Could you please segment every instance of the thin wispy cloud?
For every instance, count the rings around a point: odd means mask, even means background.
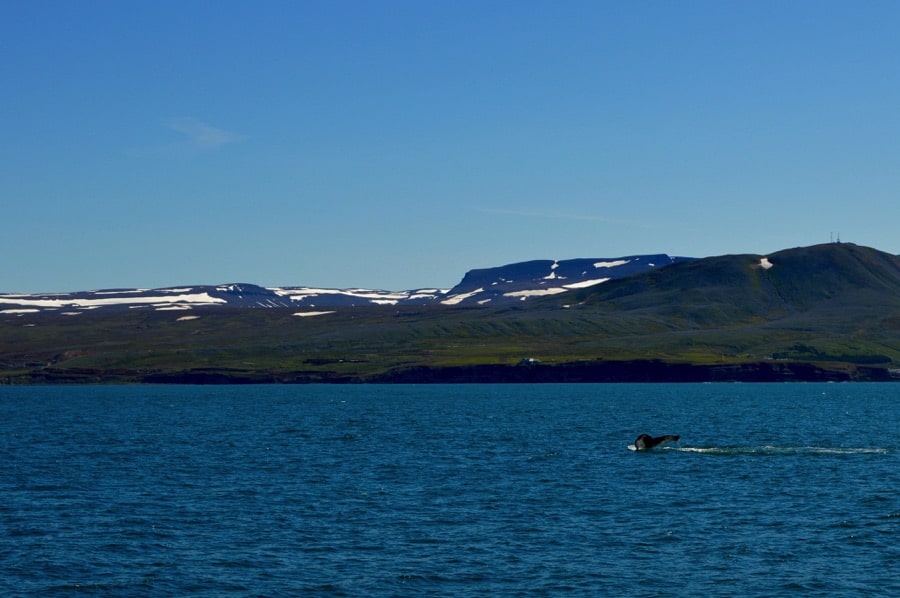
[[[165,121],[168,128],[185,136],[184,141],[192,147],[199,149],[213,149],[242,140],[243,136],[211,125],[198,119],[185,117],[170,118]]]
[[[193,117],[173,117],[162,120],[162,126],[170,132],[179,135],[176,141],[160,145],[147,146],[129,149],[126,153],[131,156],[179,159],[189,158],[201,154],[217,150],[227,145],[243,141],[244,136],[215,126]]]

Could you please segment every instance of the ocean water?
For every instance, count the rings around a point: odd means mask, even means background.
[[[256,596],[711,595],[735,596],[900,594],[900,384],[785,384],[627,385],[596,385],[0,387],[0,596]],[[645,453],[627,447],[641,433],[681,435],[681,441]]]

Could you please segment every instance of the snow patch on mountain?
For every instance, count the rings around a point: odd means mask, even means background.
[[[439,302],[442,304],[445,305],[456,305],[468,299],[476,296],[484,291],[484,288],[479,288],[470,292],[453,295],[448,298]]]
[[[30,297],[24,296],[13,297],[9,296],[0,296],[0,304],[12,304],[42,308],[51,308],[55,309],[68,308],[95,309],[94,308],[118,305],[141,305],[162,306],[177,303],[185,303],[208,306],[227,303],[224,299],[213,297],[206,293],[195,293],[191,294],[135,296],[124,297],[83,297],[61,296],[57,297],[49,296]]]
[[[626,265],[632,260],[615,260],[613,261],[597,262],[592,265],[596,268],[613,268]]]
[[[399,291],[358,288],[336,289],[302,286],[268,288],[246,283],[230,283],[211,286],[186,286],[158,289],[108,289],[69,293],[39,294],[0,294],[0,315],[19,316],[43,312],[71,315],[97,309],[146,309],[158,311],[185,311],[213,307],[262,308],[304,308],[309,311],[297,312],[299,316],[332,313],[335,308],[363,306],[396,306],[411,305],[478,306],[511,304],[537,297],[553,295],[604,283],[611,279],[638,273],[692,258],[674,258],[664,254],[615,258],[555,260],[535,260],[491,268],[470,270],[457,285],[450,288],[427,288]],[[772,264],[762,257],[760,267],[769,268]]]
[[[543,289],[539,289],[519,291],[504,293],[503,296],[508,297],[517,297],[515,298],[525,299],[529,297],[552,295],[562,293],[567,291],[567,289],[559,287],[553,287],[555,288]]]
[[[611,278],[600,278],[602,279],[587,280],[571,284],[565,285],[565,290],[571,290],[590,287],[606,282]]]

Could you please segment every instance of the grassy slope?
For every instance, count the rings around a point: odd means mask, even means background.
[[[0,316],[0,380],[49,366],[56,371],[103,371],[119,375],[211,369],[313,376],[366,376],[405,366],[441,366],[489,363],[512,364],[527,356],[549,364],[592,359],[653,359],[704,364],[749,362],[777,358],[830,363],[846,362],[896,367],[900,362],[900,259],[856,245],[836,244],[783,251],[769,256],[774,268],[759,268],[760,256],[725,256],[684,263],[577,292],[510,308],[353,308],[322,316],[299,318],[290,309],[209,309],[192,312],[199,319],[178,321],[186,313],[143,310],[86,313],[80,316],[16,315]]]
[[[809,346],[807,358],[816,353],[827,359],[881,355],[897,361],[900,351],[898,317],[900,313],[900,258],[851,244],[832,244],[784,251],[769,256],[773,268],[760,268],[760,256],[725,256],[681,264],[579,293],[577,309],[599,309],[633,323],[632,330],[650,329],[654,325],[671,327],[671,334],[653,335],[645,344],[636,337],[622,339],[627,346],[634,342],[660,352],[680,347],[701,345],[700,353],[730,355],[753,358],[786,352],[797,344]]]

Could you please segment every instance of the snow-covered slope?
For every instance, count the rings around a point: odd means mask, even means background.
[[[495,304],[526,300],[531,297],[561,293],[602,283],[608,280],[690,259],[661,254],[601,259],[575,259],[558,261],[540,260],[517,263],[494,268],[470,270],[460,283],[449,291],[441,303],[448,304]]]
[[[305,287],[281,287],[267,288],[251,284],[236,284],[148,289],[116,289],[54,294],[0,294],[0,315],[46,312],[74,316],[89,310],[118,308],[123,309],[184,310],[201,307],[288,308],[322,308],[376,305],[494,305],[525,301],[531,297],[553,294],[602,283],[607,280],[659,267],[690,258],[675,258],[665,255],[652,255],[608,259],[538,260],[469,271],[460,283],[450,289],[420,289],[401,291],[362,289],[332,289]]]

